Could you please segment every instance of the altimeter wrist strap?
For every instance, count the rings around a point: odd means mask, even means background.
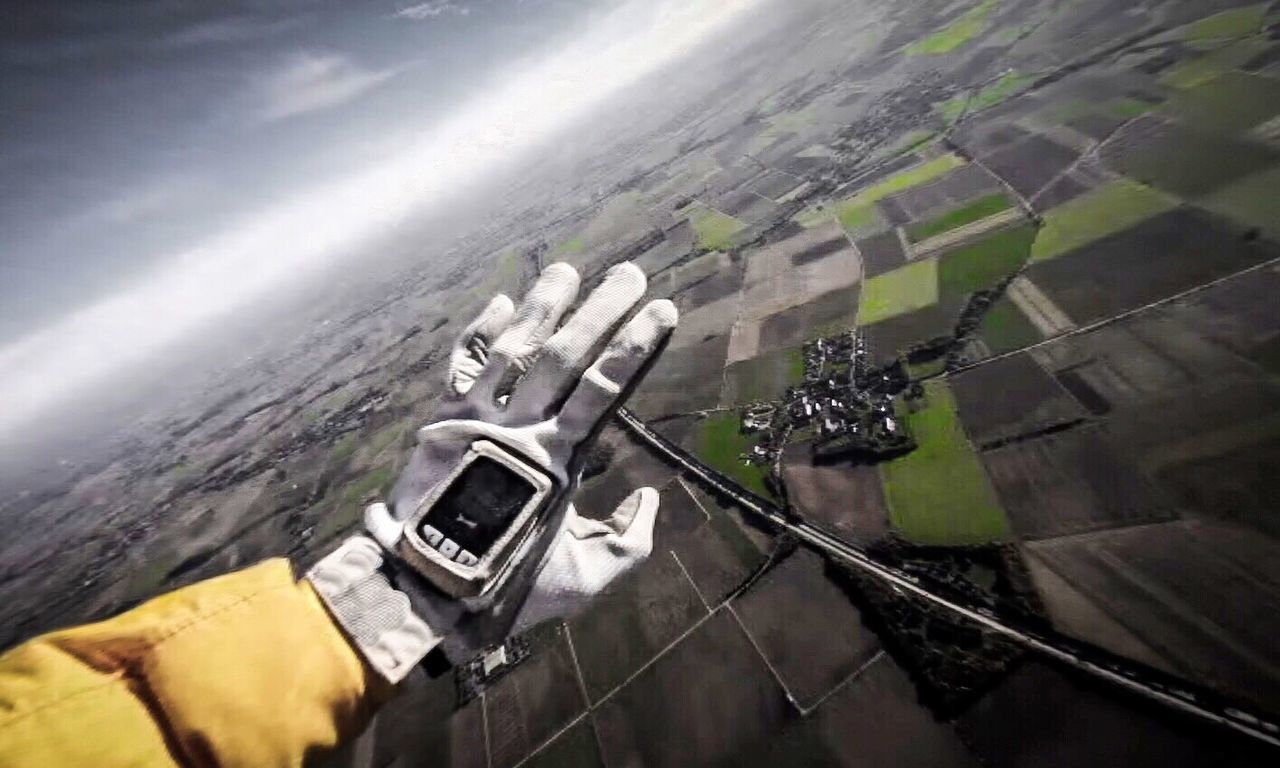
[[[384,552],[374,540],[366,537],[352,537],[316,564],[306,575],[323,602],[359,652],[378,673],[395,685],[444,638],[413,611],[409,597],[395,588],[385,572]]]

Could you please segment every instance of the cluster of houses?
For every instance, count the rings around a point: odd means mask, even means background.
[[[801,385],[788,387],[779,401],[753,403],[744,409],[742,423],[743,433],[759,435],[758,441],[743,458],[750,463],[771,466],[776,463],[785,443],[809,441],[816,461],[846,458],[872,460],[887,458],[911,451],[916,446],[897,417],[893,401],[897,381],[888,374],[877,370],[871,365],[865,335],[858,329],[832,336],[815,339],[803,345],[804,379]]]

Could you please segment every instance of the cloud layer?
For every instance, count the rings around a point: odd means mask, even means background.
[[[278,70],[268,75],[260,87],[260,117],[267,122],[273,122],[301,114],[331,108],[356,98],[377,87],[395,74],[394,69],[370,70],[360,66],[343,56],[331,53],[302,52],[289,57]]]
[[[465,16],[470,14],[470,8],[445,0],[429,0],[425,2],[403,8],[395,13],[396,17],[420,21],[448,14]]]
[[[575,122],[605,98],[686,53],[759,0],[729,0],[690,8],[683,0],[635,0],[598,21],[548,58],[520,63],[485,88],[478,89],[473,100],[383,160],[352,174],[310,187],[208,237],[199,244],[166,260],[163,267],[124,291],[72,313],[56,323],[0,349],[0,403],[0,432],[11,430],[124,365],[137,364],[198,329],[310,271],[333,263],[444,197],[456,195],[470,181],[492,175],[525,150]],[[288,63],[264,89],[263,115],[276,119],[324,108],[368,89],[391,75],[362,69],[342,57],[310,54]]]

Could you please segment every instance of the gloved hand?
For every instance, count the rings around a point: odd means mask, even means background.
[[[521,628],[553,616],[567,615],[649,554],[658,496],[653,489],[641,489],[628,498],[606,523],[579,518],[567,502],[577,485],[581,455],[604,421],[627,394],[677,322],[676,308],[667,300],[652,301],[615,333],[646,291],[644,274],[632,264],[615,266],[577,312],[557,331],[558,323],[577,295],[579,276],[569,265],[555,264],[546,269],[517,311],[505,296],[497,296],[463,334],[451,355],[446,394],[433,422],[418,431],[418,445],[392,492],[391,505],[373,504],[366,511],[366,527],[374,539],[352,538],[308,573],[319,594],[373,666],[394,683],[441,641],[454,659],[504,637],[518,624]],[[515,565],[481,596],[457,600],[436,589],[405,560],[404,525],[429,495],[450,475],[476,440],[487,440],[523,458],[555,482],[544,515],[514,553]]]

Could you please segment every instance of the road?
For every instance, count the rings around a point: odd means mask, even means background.
[[[653,430],[627,408],[617,411],[617,420],[646,445],[666,457],[708,487],[781,530],[789,531],[803,542],[867,574],[1011,640],[1029,650],[1179,712],[1229,729],[1275,747],[1280,747],[1280,725],[1272,717],[1227,700],[1219,694],[1137,664],[1102,649],[1066,636],[1018,627],[982,608],[967,606],[930,591],[915,578],[874,561],[863,550],[802,521],[787,517],[775,506],[700,462],[697,458]]]

